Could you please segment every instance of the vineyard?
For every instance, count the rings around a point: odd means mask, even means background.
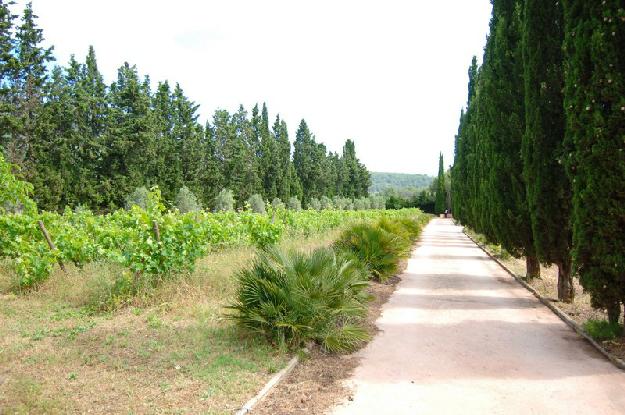
[[[0,257],[8,260],[17,277],[14,289],[21,290],[32,288],[46,279],[58,263],[63,269],[68,262],[80,268],[91,262],[106,261],[122,265],[128,270],[117,281],[117,295],[130,295],[141,284],[155,284],[161,279],[176,273],[192,271],[196,260],[211,251],[225,247],[251,245],[262,247],[276,243],[286,234],[311,235],[335,228],[348,222],[377,219],[382,216],[405,215],[407,211],[364,210],[360,211],[325,210],[292,211],[281,208],[270,208],[265,215],[245,210],[237,212],[215,212],[199,211],[182,214],[165,208],[157,188],[150,192],[146,210],[134,205],[130,210],[118,210],[109,214],[97,215],[87,210],[66,210],[61,214],[50,212],[0,215]]]

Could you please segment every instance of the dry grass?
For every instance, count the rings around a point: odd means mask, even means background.
[[[130,304],[110,313],[92,313],[86,306],[105,295],[110,282],[124,270],[110,264],[91,264],[81,270],[70,267],[67,274],[56,272],[37,291],[15,295],[5,293],[13,277],[6,266],[0,265],[0,297],[0,413],[48,414],[61,413],[231,413],[253,395],[271,375],[282,367],[289,358],[284,351],[276,350],[263,341],[241,332],[223,317],[224,308],[234,293],[233,274],[253,259],[254,249],[244,247],[212,253],[198,262],[195,272],[165,282],[156,289],[138,296]],[[282,246],[307,250],[331,244],[339,230],[311,238],[287,238]]]

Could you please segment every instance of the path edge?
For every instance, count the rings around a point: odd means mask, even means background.
[[[497,258],[487,251],[484,245],[475,240],[467,233],[463,226],[463,233],[494,261],[507,273],[511,276],[521,285],[535,296],[540,302],[546,306],[564,322],[587,341],[613,364],[618,368],[625,371],[625,361],[608,352],[603,346],[596,341],[576,322],[572,319],[563,311],[548,299],[544,297],[535,289],[520,277],[513,272]]]
[[[243,405],[234,415],[244,415],[250,413],[260,401],[274,389],[299,363],[299,358],[296,354],[289,362],[286,367],[273,376],[258,393]]]

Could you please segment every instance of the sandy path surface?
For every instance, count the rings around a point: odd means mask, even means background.
[[[352,398],[334,409],[334,414],[558,414],[625,414],[625,373],[616,368],[510,277],[465,236],[450,220],[436,219],[427,226],[397,289],[385,306],[377,323],[381,331],[369,345],[359,353],[363,360],[348,383],[354,389]]]

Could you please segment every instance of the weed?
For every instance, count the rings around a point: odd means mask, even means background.
[[[598,341],[612,340],[622,335],[623,331],[623,326],[617,323],[611,323],[605,320],[595,320],[591,319],[584,323],[584,328],[589,335],[594,339]]]

